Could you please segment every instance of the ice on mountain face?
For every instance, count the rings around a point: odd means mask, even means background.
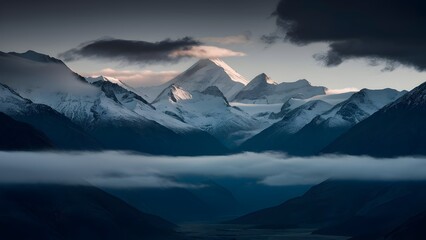
[[[310,122],[317,116],[323,113],[332,108],[332,105],[323,101],[319,100],[313,100],[302,105],[292,110],[285,114],[282,120],[281,120],[272,126],[276,129],[276,133],[280,133],[284,132],[288,134],[294,134]]]
[[[176,116],[170,116],[172,115],[157,110],[150,104],[144,99],[135,93],[126,89],[116,83],[110,82],[108,78],[107,81],[96,81],[92,84],[101,88],[105,95],[111,99],[118,102],[123,106],[132,111],[150,120],[152,120],[168,128],[177,133],[182,133],[190,131],[194,131],[198,129],[176,118]]]
[[[280,119],[276,119],[270,118],[270,115],[279,112],[282,105],[283,104],[252,104],[235,102],[231,102],[230,105],[238,109],[240,109],[259,121],[262,122],[262,125],[270,125],[274,123]]]
[[[231,102],[230,105],[241,109],[251,115],[254,116],[264,113],[268,113],[279,112],[281,108],[282,104],[281,103],[273,104],[255,104],[247,103]]]
[[[13,115],[22,114],[25,112],[26,105],[31,103],[32,102],[21,97],[14,91],[7,86],[0,83],[0,112],[3,112],[9,115]]]
[[[319,95],[324,95],[326,88],[313,86],[306,80],[302,79],[295,82],[283,83],[277,83],[270,79],[266,74],[263,73],[257,76],[244,87],[233,99],[234,102],[251,103],[264,103],[268,104],[277,103],[283,103],[292,98],[304,99]]]
[[[240,110],[230,106],[225,98],[218,91],[211,88],[204,92],[195,91],[189,92],[179,86],[173,85],[161,93],[153,103],[154,107],[158,110],[168,114],[172,115],[188,124],[208,132],[224,143],[227,147],[234,147],[243,141],[267,126],[265,123],[259,121],[248,114]]]
[[[372,90],[366,89],[362,89],[362,90],[352,95],[350,98],[334,107],[320,116],[317,120],[317,124],[322,124],[328,127],[345,127],[352,126],[363,120],[383,107],[401,97],[406,92],[400,92],[396,90],[392,89]]]
[[[170,100],[174,101],[172,102],[177,102],[183,100],[187,100],[192,99],[192,95],[188,92],[184,90],[181,88],[177,87],[174,85],[172,85],[168,96],[170,97]]]
[[[355,92],[347,92],[343,93],[333,94],[322,95],[318,95],[311,98],[306,99],[302,100],[303,99],[297,99],[298,101],[302,101],[306,102],[314,100],[320,100],[328,103],[332,105],[336,105],[346,100],[352,96]],[[296,100],[295,98],[294,100]]]
[[[187,100],[192,99],[192,94],[184,89],[180,87],[173,84],[172,85],[162,91],[158,97],[153,101],[152,100],[152,104],[163,101],[169,101],[175,103],[176,103],[182,100]]]
[[[163,90],[174,84],[190,92],[195,91],[201,92],[208,88],[208,87],[215,86],[220,90],[227,99],[230,99],[238,93],[248,82],[247,80],[228,65],[220,59],[202,59],[193,65],[188,69],[168,82],[158,86],[140,89],[141,94],[146,95],[150,100],[154,100]]]
[[[212,69],[216,71],[217,71],[221,68],[229,77],[232,81],[240,83],[244,85],[248,85],[248,81],[227,64],[223,61],[220,59],[202,59],[197,62],[192,69],[192,70],[205,68],[206,69]]]
[[[130,91],[135,91],[132,87],[126,84],[118,79],[110,77],[100,76],[96,76],[98,77],[85,77],[86,81],[92,84],[99,81],[104,82],[109,82],[114,83]]]
[[[109,77],[108,78],[103,76],[95,76],[93,77],[87,77],[85,78],[87,82],[92,83],[99,82],[97,81],[110,82],[116,83],[118,84],[122,82],[117,79]]]
[[[279,85],[275,82],[268,76],[264,73],[261,73],[248,83],[244,89],[242,90],[244,91],[255,90],[259,90],[263,88],[267,88],[268,86]]]
[[[292,138],[298,134],[301,130],[318,116],[334,106],[322,100],[312,100],[297,107],[285,113],[282,119],[272,125],[242,144],[242,149],[247,150],[265,151],[266,150],[277,150],[290,151],[288,147],[294,143]],[[311,140],[305,137],[302,141],[296,141],[297,147],[305,148],[306,146],[304,142]],[[283,109],[290,108],[290,103],[283,105]]]
[[[285,113],[311,100],[315,97],[318,98],[328,96],[324,94],[325,87],[312,87],[309,82],[305,80],[300,80],[293,83],[283,83],[279,84],[270,79],[266,74],[262,73],[256,77],[236,95],[231,105],[236,106],[251,114],[252,116],[267,122],[271,124],[277,121],[283,117]]]
[[[285,104],[282,110],[287,110],[281,120],[252,138],[242,145],[244,149],[255,150],[278,150],[286,152],[293,155],[307,155],[316,154],[350,128],[359,122],[365,119],[385,105],[393,101],[403,94],[403,93],[391,89],[377,90],[370,90],[364,89],[354,94],[348,99],[338,104],[333,106],[325,101],[315,100],[288,111],[292,104]]]
[[[161,85],[157,86],[145,87],[142,87],[136,88],[135,91],[137,94],[141,96],[149,102],[152,103],[161,93],[166,88],[168,88]]]
[[[280,103],[270,104],[266,104],[256,103],[258,104],[251,103],[247,103],[231,102],[230,105],[233,106],[238,107],[252,116],[262,121],[266,121],[272,124],[282,119],[286,114],[292,110],[301,106],[309,102],[319,100],[324,102],[333,106],[348,99],[353,93],[341,93],[343,94],[325,95],[321,95],[315,96],[311,98],[305,99],[289,98],[284,104]]]
[[[108,81],[97,81],[93,83],[92,84],[98,87],[103,91],[106,96],[118,103],[119,103],[129,109],[133,109],[137,106],[135,105],[139,105],[144,108],[149,108],[154,109],[154,107],[141,97],[133,92],[128,90],[116,83]]]
[[[301,106],[306,103],[313,101],[318,101],[316,100],[322,101],[333,106],[346,100],[351,96],[353,95],[353,92],[348,92],[346,93],[335,94],[325,95],[320,95],[312,97],[307,99],[303,99],[291,98],[284,103],[279,111],[273,112],[269,115],[269,119],[282,119],[285,114],[298,107]]]
[[[215,86],[211,86],[209,87],[203,91],[202,92],[203,94],[210,95],[222,98],[226,103],[229,107],[229,103],[228,101],[221,91]]]

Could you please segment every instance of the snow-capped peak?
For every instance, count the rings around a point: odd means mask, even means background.
[[[0,109],[1,110],[4,112],[5,112],[3,108],[2,110],[2,107],[7,107],[7,105],[17,102],[23,102],[25,103],[30,102],[30,101],[23,98],[17,93],[12,89],[6,85],[0,83],[0,102],[2,103]],[[17,110],[19,109],[10,109],[14,111]],[[5,104],[8,103],[10,104]]]
[[[269,77],[269,76],[264,73],[261,73],[251,80],[247,86],[248,89],[250,85],[251,86],[256,86],[261,84],[265,84],[276,85],[278,84]]]
[[[87,77],[85,78],[87,82],[92,84],[99,81],[105,81],[109,82],[114,83],[126,89],[127,90],[131,91],[135,91],[132,87],[123,82],[118,79],[112,77],[108,77],[100,75],[101,76],[95,76]]]
[[[318,115],[323,113],[332,108],[332,105],[321,100],[312,100],[292,110],[285,115],[282,120],[276,123],[273,127],[279,132],[284,132],[292,134],[298,131],[307,124]]]
[[[192,99],[192,95],[188,92],[181,88],[175,85],[172,85],[170,88],[169,96],[172,101],[175,102],[182,100],[185,100]]]
[[[114,82],[114,80],[115,80],[119,81],[117,79],[109,78],[102,76],[94,76],[90,77],[86,77],[86,81],[90,83],[93,83],[99,81],[107,81]]]
[[[404,91],[400,92],[396,90],[387,88],[388,89],[375,90],[363,89],[358,92],[353,94],[349,99],[338,104],[328,111],[324,113],[321,117],[317,119],[319,123],[326,123],[329,127],[351,126],[361,121],[377,111],[386,105],[394,101],[406,93]]]
[[[220,90],[220,89],[215,86],[210,86],[201,93],[209,95],[223,98],[227,105],[229,106],[229,102],[228,101],[224,95]]]
[[[168,82],[148,90],[153,95],[158,96],[166,88],[173,84],[182,88],[190,92],[196,91],[201,92],[211,86],[215,86],[224,94],[227,99],[234,97],[248,82],[247,80],[228,65],[220,59],[201,59],[185,71]]]
[[[275,103],[283,103],[291,98],[304,99],[319,95],[324,95],[326,88],[322,87],[312,86],[307,80],[303,79],[293,82],[287,82],[277,83],[269,78],[266,74],[263,73],[257,76],[234,97],[232,101],[236,102],[245,103],[264,103],[268,104]]]
[[[241,75],[237,72],[231,67],[222,60],[217,58],[213,59],[202,59],[197,62],[197,63],[192,66],[195,67],[206,67],[211,68],[218,67],[224,70],[229,76],[233,81],[241,83],[245,85],[249,84],[248,83],[248,80],[247,80]]]
[[[182,100],[187,100],[192,99],[192,94],[187,91],[179,86],[172,84],[167,88],[163,90],[160,94],[152,103],[153,104],[157,103],[158,102],[166,100],[174,103],[178,102]]]

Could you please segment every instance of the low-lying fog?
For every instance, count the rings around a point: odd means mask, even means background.
[[[315,157],[289,157],[285,155],[276,153],[243,153],[234,155],[222,156],[180,157],[149,156],[125,152],[107,151],[105,152],[0,152],[0,182],[7,183],[87,183],[107,187],[175,187],[192,188],[203,187],[202,184],[182,182],[177,180],[186,176],[193,176],[229,178],[244,178],[253,179],[260,184],[275,186],[313,184],[329,179],[396,180],[413,180],[426,179],[426,159],[422,157],[404,157],[388,159],[377,159],[365,156],[326,155]]]

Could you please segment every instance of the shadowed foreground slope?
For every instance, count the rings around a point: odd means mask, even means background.
[[[54,185],[30,185],[12,184],[10,185],[0,185],[0,238],[5,239],[107,239],[115,240],[120,239],[175,239],[174,225],[156,216],[143,213],[97,188],[88,186]]]

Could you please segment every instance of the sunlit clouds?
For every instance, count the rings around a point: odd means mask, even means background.
[[[140,66],[158,64],[174,64],[185,58],[197,58],[201,59],[208,58],[219,58],[241,56],[245,56],[245,53],[234,51],[230,49],[213,46],[208,46],[197,40],[191,37],[185,37],[173,40],[168,38],[163,40],[154,42],[139,40],[133,40],[109,38],[103,38],[91,41],[85,42],[76,47],[59,54],[58,57],[68,62],[83,59],[101,60],[108,61],[113,61],[128,65],[138,65]]]
[[[187,57],[193,57],[202,59],[215,58],[233,57],[240,56],[245,56],[245,53],[241,52],[234,51],[229,49],[217,47],[215,46],[195,46],[187,49],[177,50],[171,53],[170,56],[174,58]]]
[[[111,77],[119,80],[135,88],[160,85],[170,80],[176,76],[181,72],[177,71],[157,71],[159,72],[148,70],[117,70],[110,68],[106,68],[99,71],[83,74],[86,76],[99,76],[101,75],[107,77]]]

